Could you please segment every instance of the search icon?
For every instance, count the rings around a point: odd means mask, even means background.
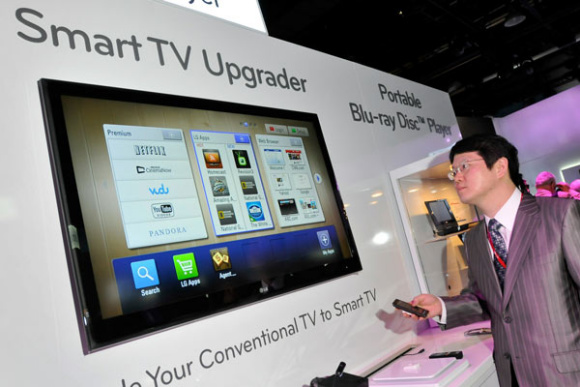
[[[140,266],[137,271],[138,276],[141,278],[147,278],[151,280],[152,281],[154,281],[154,279],[150,274],[149,276],[149,271],[147,267],[143,266]]]
[[[135,287],[135,289],[148,288],[159,284],[159,277],[155,261],[154,259],[144,260],[131,262],[131,270]]]

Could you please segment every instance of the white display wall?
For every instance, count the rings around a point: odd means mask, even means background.
[[[494,123],[497,133],[505,137],[519,149],[520,170],[530,186],[531,193],[535,195],[535,178],[541,171],[551,171],[556,177],[557,183],[565,179],[561,171],[571,167],[580,165],[580,93],[580,86],[576,86],[535,104],[527,107],[502,118],[495,118]]]
[[[412,326],[393,312],[392,298],[410,299],[418,290],[408,261],[409,253],[390,183],[389,172],[452,144],[460,137],[448,94],[342,60],[276,40],[263,34],[210,17],[153,0],[51,1],[4,0],[0,5],[0,46],[3,50],[1,90],[2,126],[0,225],[2,266],[0,281],[1,384],[8,386],[115,386],[122,387],[171,386],[294,386],[306,384],[315,376],[332,373],[340,361],[347,362],[347,372],[363,373],[413,340]],[[263,302],[194,322],[85,355],[83,351],[61,232],[37,83],[41,77],[318,113],[362,263],[361,272]],[[273,329],[285,326],[301,315],[332,311],[334,303],[347,303],[367,294],[375,295],[353,312],[307,324],[295,335],[209,367],[200,361],[201,353],[218,352]],[[306,80],[299,90],[253,83],[234,71],[245,66]],[[400,96],[413,96],[413,107]],[[77,34],[86,33],[88,47]],[[221,57],[223,74],[216,70]]]

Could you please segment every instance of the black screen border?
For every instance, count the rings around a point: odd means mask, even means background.
[[[363,270],[343,204],[322,133],[317,114],[282,109],[144,91],[50,79],[40,79],[38,83],[44,120],[59,216],[79,325],[85,354],[188,322],[197,320],[314,285]],[[228,305],[219,304],[213,300],[218,299],[219,293],[212,297],[200,297],[140,312],[104,319],[101,314],[88,245],[86,240],[79,196],[75,180],[61,96],[71,96],[168,106],[210,110],[299,120],[312,122],[319,140],[320,147],[348,242],[351,258],[342,261],[289,274],[289,284],[282,289],[263,293],[258,291],[258,284],[252,283],[237,288],[247,296],[244,300]],[[77,226],[76,233],[70,234],[69,225]]]

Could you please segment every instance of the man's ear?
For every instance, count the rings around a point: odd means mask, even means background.
[[[494,170],[498,178],[502,178],[503,177],[507,174],[509,178],[509,163],[506,157],[500,157],[496,162],[493,167]]]

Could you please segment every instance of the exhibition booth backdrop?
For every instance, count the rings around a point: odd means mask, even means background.
[[[497,133],[504,136],[518,147],[520,158],[521,172],[530,185],[531,192],[535,193],[534,181],[537,175],[543,171],[550,171],[556,176],[557,182],[564,180],[570,183],[575,179],[580,179],[580,109],[580,86],[576,86],[502,118],[494,118],[493,122]]]
[[[346,362],[348,372],[364,373],[400,351],[414,337],[413,324],[396,314],[390,304],[394,298],[409,299],[419,290],[388,172],[452,145],[460,137],[448,94],[317,52],[273,39],[266,35],[201,14],[153,0],[82,2],[66,0],[55,2],[7,0],[0,5],[3,56],[2,113],[4,147],[1,155],[3,188],[0,197],[0,228],[3,242],[2,299],[2,383],[8,385],[110,386],[135,387],[156,386],[261,385],[294,386],[307,383],[315,376],[332,373],[340,361]],[[361,271],[223,312],[140,333],[130,338],[97,348],[88,346],[74,265],[61,231],[59,204],[38,83],[42,79],[48,79],[308,113],[316,115],[361,263]],[[154,125],[187,133],[186,147],[194,146],[188,121],[182,127]],[[115,184],[93,188],[113,193],[106,205],[115,206]],[[200,209],[208,221],[213,207],[200,200]],[[116,243],[132,243],[121,225]],[[210,179],[195,167],[188,171],[197,179]],[[113,158],[100,164],[104,171],[115,166]],[[272,214],[272,227],[281,229],[278,218]],[[220,239],[219,233],[209,228],[208,237]],[[285,327],[292,334],[276,335]]]
[[[439,156],[460,137],[448,94],[317,52],[270,38],[262,33],[155,0],[102,1],[97,3],[60,0],[55,3],[8,0],[0,5],[3,57],[2,100],[3,141],[0,204],[3,268],[1,272],[2,308],[2,383],[8,385],[112,386],[303,385],[316,376],[332,373],[340,361],[346,361],[348,373],[365,373],[400,352],[415,336],[414,325],[394,312],[391,303],[394,298],[409,299],[423,287],[415,269],[395,194],[405,187],[394,187],[390,172]],[[158,325],[101,346],[90,346],[84,323],[82,297],[70,249],[61,231],[61,203],[52,166],[53,161],[38,83],[42,78],[181,98],[241,104],[274,111],[300,112],[313,119],[322,136],[336,185],[362,268],[355,272],[204,317],[190,316],[178,323]],[[578,164],[580,88],[576,87],[507,117],[494,119],[495,129],[519,147],[523,174],[530,183],[542,169],[557,173]],[[209,173],[195,164],[193,123],[212,127],[211,122],[196,119],[178,125],[152,124],[157,129],[181,130],[191,167],[188,172],[198,184],[196,194],[203,196],[203,182],[211,184]],[[209,241],[220,241],[222,229],[209,227],[218,207],[199,199]],[[259,219],[267,233],[285,231],[269,190],[265,204],[272,210],[270,218]],[[87,178],[86,187],[110,195],[104,205],[117,207],[116,180],[97,187],[98,180]],[[425,274],[454,291],[460,288],[442,279],[444,272],[425,263]],[[122,222],[116,222],[117,243],[132,244]],[[108,158],[99,166],[108,174],[115,168],[116,161]],[[325,223],[315,217],[314,222],[298,226],[313,231]],[[316,194],[327,195],[312,183],[320,177],[313,173],[308,180]],[[103,130],[99,144],[86,143],[88,148],[106,149]],[[252,143],[263,137],[258,126],[250,132]],[[112,259],[100,270],[116,270]],[[265,156],[263,149],[256,147],[256,161]],[[113,281],[104,291],[120,292]],[[122,122],[110,122],[118,131],[123,133]],[[131,129],[144,134],[147,123]],[[144,109],[144,122],[153,117]],[[78,114],[81,124],[90,117]],[[248,231],[241,240],[258,234]],[[136,242],[140,249],[148,242]]]

